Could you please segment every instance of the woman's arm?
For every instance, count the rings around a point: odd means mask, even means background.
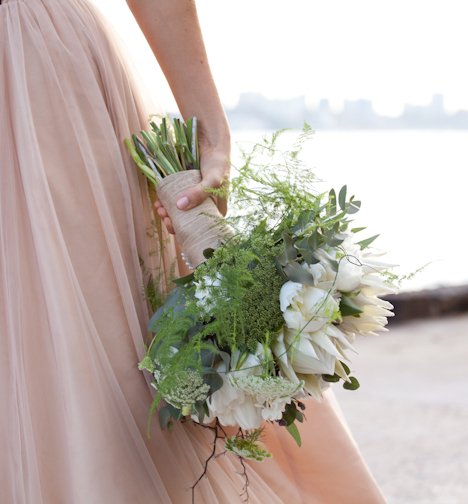
[[[158,61],[172,91],[184,120],[195,115],[199,122],[199,132],[202,174],[202,184],[186,191],[178,203],[179,208],[189,209],[197,205],[208,196],[202,187],[218,187],[229,177],[230,159],[230,135],[228,123],[210,69],[199,23],[194,0],[127,0],[128,5],[138,23]],[[157,210],[165,219],[166,224],[171,225],[163,208]],[[226,210],[226,201],[219,201],[218,205],[223,214]]]

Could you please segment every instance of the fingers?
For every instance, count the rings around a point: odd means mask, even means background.
[[[163,219],[165,225],[169,233],[175,235],[175,231],[173,227],[171,219],[168,217],[167,217]]]
[[[205,189],[210,188],[218,188],[222,186],[225,181],[225,179],[216,172],[212,171],[207,174],[204,174],[201,182],[195,186],[184,191],[179,198],[177,202],[177,207],[181,210],[188,210],[197,206],[204,201],[207,197],[211,196],[215,202],[218,198]]]
[[[167,229],[169,233],[174,234],[175,234],[175,231],[173,227],[172,222],[168,215],[166,210],[160,202],[160,201],[156,200],[154,204],[155,207],[157,212]]]
[[[217,203],[217,205],[218,209],[222,216],[226,216],[228,208],[228,203],[226,199],[224,198],[218,198]]]
[[[205,186],[201,183],[193,187],[186,190],[180,197],[177,202],[177,207],[181,210],[189,210],[197,206],[203,202],[210,194],[204,190]]]

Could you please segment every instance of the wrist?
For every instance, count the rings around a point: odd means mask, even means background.
[[[199,121],[199,139],[200,149],[204,151],[216,152],[223,153],[230,152],[231,148],[231,136],[229,127],[226,116],[220,120],[215,122]]]

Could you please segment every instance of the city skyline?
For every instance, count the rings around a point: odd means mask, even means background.
[[[461,109],[452,113],[447,111],[444,105],[444,96],[440,93],[433,93],[431,102],[427,105],[418,105],[406,103],[401,114],[397,116],[393,116],[380,114],[375,111],[372,100],[365,98],[354,100],[344,100],[342,108],[338,111],[332,107],[329,99],[323,98],[315,105],[308,105],[304,95],[286,99],[270,99],[258,92],[246,92],[240,94],[238,104],[234,107],[225,107],[232,129],[275,129],[284,127],[300,128],[306,120],[313,128],[326,129],[468,129],[468,110]]]

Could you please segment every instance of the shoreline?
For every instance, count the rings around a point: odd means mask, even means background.
[[[411,291],[403,291],[397,294],[389,295],[382,298],[393,304],[394,308],[395,316],[388,319],[388,325],[395,325],[412,320],[421,319],[434,318],[468,312],[468,284],[455,286],[448,286]]]

